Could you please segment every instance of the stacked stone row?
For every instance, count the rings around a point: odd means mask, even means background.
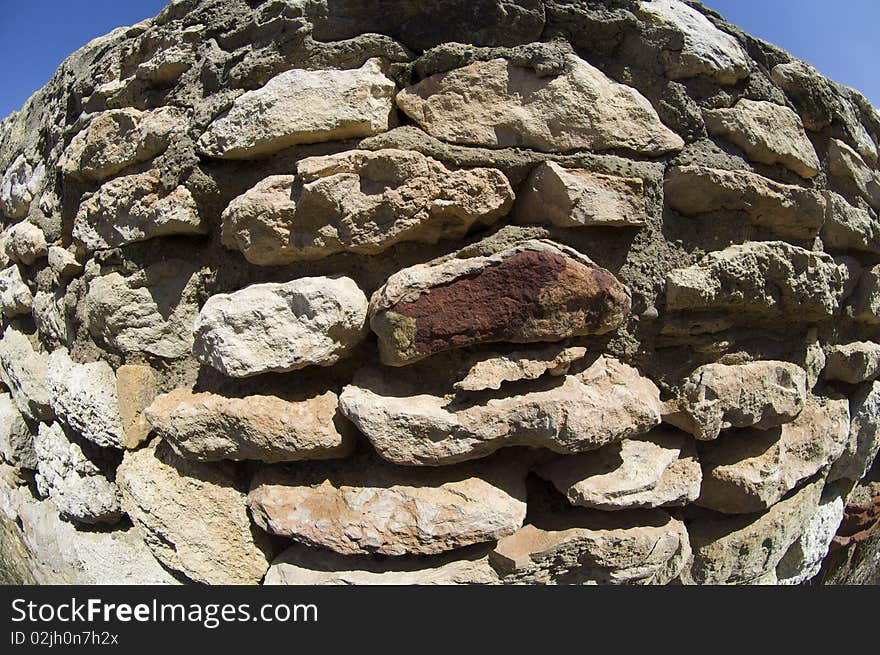
[[[642,92],[607,75],[563,41],[552,42],[558,65],[549,72],[524,63],[514,47],[500,53],[442,45],[428,52],[456,63],[402,87],[393,59],[375,56],[343,69],[293,67],[217,102],[208,116],[185,106],[127,107],[128,89],[181,85],[200,57],[190,41],[164,48],[93,89],[83,113],[51,157],[8,152],[28,111],[1,124],[7,165],[0,190],[6,226],[0,238],[0,302],[5,326],[0,344],[0,436],[8,519],[33,512],[31,490],[74,526],[115,526],[121,559],[139,561],[131,580],[225,583],[577,583],[632,584],[802,583],[816,576],[844,514],[847,501],[880,450],[880,229],[879,116],[840,96],[824,118],[808,91],[829,84],[800,61],[759,66],[723,24],[676,0],[633,3],[632,14],[649,29],[677,36],[659,58],[666,77],[740,91],[727,105],[698,108],[708,139],[672,131]],[[592,240],[625,244],[618,266],[600,265]],[[133,34],[141,45],[168,26],[188,34],[185,19],[168,17]],[[215,186],[225,170],[252,182],[231,198]],[[776,86],[763,100],[750,84],[758,77]],[[664,263],[651,262],[651,243],[665,243]],[[691,248],[680,226],[704,240]]]

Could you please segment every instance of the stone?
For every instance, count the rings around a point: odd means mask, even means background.
[[[31,313],[34,299],[30,289],[22,278],[18,266],[14,264],[0,271],[0,309],[4,317],[8,319],[17,316]]]
[[[781,164],[806,179],[814,178],[822,168],[815,150],[806,134],[800,117],[788,107],[765,101],[759,101],[742,98],[732,107],[703,111],[703,117],[710,134],[723,137],[743,150],[751,161],[767,164]]]
[[[120,442],[125,448],[134,449],[147,440],[151,427],[143,411],[154,401],[158,391],[158,386],[155,372],[150,366],[141,365],[125,364],[116,369],[116,392],[118,403],[118,409],[121,425]]]
[[[0,340],[0,380],[8,388],[17,407],[25,417],[35,421],[51,421],[53,414],[49,401],[46,382],[47,354],[35,350],[27,336],[7,325]]]
[[[817,322],[831,317],[837,311],[849,277],[848,268],[825,253],[811,251],[779,241],[768,241],[729,246],[723,250],[709,253],[692,267],[670,271],[666,284],[666,308],[671,311],[692,310],[725,310],[740,315],[795,322]]]
[[[880,376],[880,344],[865,341],[829,346],[826,351],[826,363],[822,373],[823,379],[854,384],[873,380]]]
[[[769,360],[737,364],[712,363],[698,367],[683,383],[678,400],[669,403],[663,420],[692,434],[699,440],[709,441],[717,438],[722,429],[751,427],[760,430],[770,429],[793,420],[804,408],[807,395],[805,371],[799,366],[786,362]]]
[[[17,220],[25,217],[28,213],[32,202],[40,190],[45,174],[45,168],[42,162],[33,167],[23,155],[18,155],[7,168],[0,180],[0,210],[8,219]]]
[[[826,220],[826,201],[824,196],[816,191],[793,185],[782,184],[748,171],[732,171],[692,165],[669,167],[664,183],[664,198],[669,207],[681,214],[691,216],[722,210],[745,211],[753,225],[765,228],[781,236],[799,239],[811,239],[818,235]]]
[[[692,521],[687,525],[693,552],[693,564],[681,575],[685,584],[713,585],[756,584],[773,572],[788,550],[806,531],[816,513],[822,493],[824,481],[820,478],[807,484],[794,494],[782,500],[762,513],[723,518],[706,518]]]
[[[869,269],[864,269],[861,273],[858,284],[852,300],[853,315],[856,321],[872,325],[880,324],[880,263]]]
[[[540,77],[532,70],[518,66],[501,58],[475,62],[461,68],[433,75],[401,91],[396,98],[398,107],[431,136],[456,144],[495,147],[521,147],[550,152],[564,152],[583,149],[598,151],[624,149],[643,155],[656,156],[681,150],[684,144],[681,138],[662,124],[650,102],[633,88],[616,82],[582,59],[570,54],[565,57],[566,71],[558,76]]]
[[[844,516],[845,502],[844,495],[826,487],[816,512],[810,520],[803,534],[791,546],[776,566],[776,577],[779,585],[800,585],[814,578],[819,572],[833,539]]]
[[[403,366],[440,352],[477,344],[504,341],[519,343],[561,340],[568,337],[607,333],[619,328],[631,309],[631,291],[609,272],[574,250],[546,240],[528,240],[493,255],[447,259],[441,262],[416,265],[397,272],[372,296],[370,303],[370,326],[377,335],[382,363],[394,366]]]
[[[850,412],[851,420],[848,438],[842,456],[834,463],[829,476],[829,481],[841,479],[857,481],[864,477],[872,465],[880,450],[880,381],[873,381],[860,386],[850,398]]]
[[[172,86],[194,63],[194,55],[190,48],[176,45],[159,51],[148,60],[138,65],[135,71],[135,77],[160,86]]]
[[[48,248],[45,236],[41,229],[29,221],[24,221],[11,227],[8,231],[4,246],[6,254],[12,261],[29,266],[34,264],[37,260],[47,256]]]
[[[33,434],[9,393],[0,393],[0,455],[4,461],[13,466],[36,470],[37,460],[33,440]]]
[[[540,523],[528,524],[511,536],[500,539],[490,555],[490,562],[502,578],[502,583],[542,584],[666,585],[678,576],[690,558],[690,548],[684,523],[657,509],[604,512],[577,508],[555,515],[541,517]]]
[[[703,14],[684,3],[677,0],[653,0],[649,2],[638,2],[637,13],[650,24],[659,28],[674,31],[679,38],[671,40],[669,46],[663,49],[660,56],[668,78],[676,80],[705,76],[713,78],[721,84],[732,85],[749,75],[749,59],[737,39],[715,27]]]
[[[525,471],[517,471],[510,466],[480,467],[460,467],[416,470],[392,466],[368,459],[349,459],[322,463],[302,463],[294,467],[263,468],[253,479],[248,502],[255,523],[272,534],[288,537],[307,545],[325,548],[344,555],[373,554],[400,556],[411,554],[435,554],[466,546],[495,540],[513,533],[521,527],[526,514],[525,491]]]
[[[277,462],[344,457],[353,451],[356,441],[337,418],[338,396],[331,391],[300,401],[289,401],[275,396],[253,395],[241,398],[229,398],[208,392],[194,393],[189,388],[180,388],[160,396],[146,409],[146,417],[158,435],[167,441],[184,457],[198,461],[237,460],[258,460],[266,462]]]
[[[438,466],[483,457],[503,447],[512,446],[542,447],[563,454],[583,452],[645,433],[660,423],[661,407],[658,388],[634,368],[603,355],[586,369],[544,385],[529,387],[503,397],[474,402],[468,401],[458,406],[446,398],[423,393],[409,381],[397,380],[378,369],[362,369],[340,395],[340,410],[370,441],[380,456],[396,464],[415,466]]]
[[[458,391],[481,391],[489,389],[497,390],[506,382],[536,379],[546,374],[555,377],[560,377],[567,374],[572,363],[584,357],[588,349],[581,347],[566,347],[558,345],[529,350],[519,350],[504,354],[491,353],[479,357],[471,364],[465,377],[452,386]]]
[[[213,121],[198,142],[198,149],[204,155],[229,159],[245,159],[266,155],[297,144],[335,141],[372,135],[392,128],[395,120],[392,100],[396,89],[394,82],[384,75],[380,59],[370,59],[356,70],[287,70],[270,79],[263,87],[240,95],[227,113]]]
[[[827,217],[821,232],[822,241],[828,249],[846,251],[852,250],[880,255],[880,221],[867,210],[852,206],[841,196],[831,191],[827,191],[828,206]]]
[[[123,512],[120,506],[119,491],[115,483],[109,480],[102,469],[101,452],[69,439],[61,425],[57,423],[47,424],[41,423],[34,441],[34,447],[37,459],[36,487],[42,496],[51,498],[58,507],[62,517],[89,524],[104,523],[113,524],[121,519]]]
[[[190,191],[185,186],[179,186],[166,195],[162,190],[159,171],[153,170],[144,173],[122,176],[105,183],[97,192],[80,205],[73,227],[73,239],[87,251],[113,248],[158,237],[181,234],[186,235],[204,234],[208,228],[202,222],[196,203]]]
[[[116,375],[112,367],[104,361],[80,364],[73,361],[64,348],[55,351],[48,357],[46,381],[50,404],[56,416],[82,437],[102,447],[109,448],[123,448],[122,427],[118,404]]]
[[[439,162],[414,151],[387,149],[376,151],[354,150],[324,157],[312,157],[298,161],[296,175],[271,175],[231,202],[223,214],[223,245],[242,251],[249,262],[260,265],[281,265],[303,260],[315,260],[340,252],[350,252],[375,255],[398,243],[408,241],[433,244],[442,239],[461,239],[475,223],[490,224],[510,211],[514,196],[508,180],[500,171],[490,168],[451,170]]]
[[[828,467],[841,456],[849,436],[849,408],[846,399],[815,399],[808,403],[794,420],[779,427],[767,430],[749,429],[729,432],[701,448],[700,459],[703,469],[703,479],[701,493],[695,504],[720,512],[731,514],[742,514],[763,511],[780,500],[805,479]]]
[[[346,356],[366,335],[367,298],[354,281],[346,277],[306,277],[283,283],[255,284],[230,294],[217,294],[208,299],[199,313],[193,327],[194,341],[193,353],[198,360],[231,377],[245,377],[268,372],[284,372],[301,369],[309,365],[330,366]]]
[[[235,477],[224,467],[186,461],[175,454],[169,445],[156,438],[148,447],[126,452],[117,472],[117,480],[122,496],[122,505],[155,557],[167,567],[203,584],[254,584],[259,582],[267,570],[271,556],[268,545],[259,533],[254,533],[245,507],[245,495],[238,489]]]
[[[192,263],[176,259],[169,259],[152,264],[128,277],[114,271],[91,280],[85,300],[84,312],[89,332],[125,354],[148,353],[162,358],[173,359],[189,355],[193,345],[192,326],[198,312],[198,293],[200,278]]]
[[[871,169],[861,156],[845,143],[837,139],[832,138],[829,143],[827,163],[828,169],[831,176],[841,178],[853,187],[864,200],[876,211],[880,211],[880,172]]]
[[[61,281],[65,281],[78,275],[82,272],[83,266],[77,260],[74,254],[67,249],[56,246],[49,246],[48,251],[48,262],[49,266]]]
[[[65,308],[63,291],[57,290],[53,292],[37,292],[33,300],[33,319],[38,332],[47,342],[66,345],[72,340],[72,330],[67,320]]]
[[[521,223],[546,224],[561,227],[602,226],[639,227],[647,223],[647,206],[643,181],[639,178],[603,174],[581,169],[567,169],[553,162],[543,162],[534,169],[518,195],[514,213],[516,220]]]
[[[134,108],[129,107],[101,112],[89,117],[87,126],[76,134],[62,154],[59,165],[64,174],[88,181],[102,181],[115,175],[134,164],[147,161],[166,150],[174,133],[182,131],[187,119],[182,111],[174,107],[162,107],[152,111],[144,112]]]
[[[682,431],[666,428],[658,428],[638,438],[622,440],[592,452],[554,459],[538,468],[537,474],[552,483],[573,505],[608,511],[636,508],[649,508],[685,505],[695,500],[700,493],[701,471],[693,439]]]
[[[499,578],[488,562],[488,558],[482,551],[470,557],[464,557],[457,552],[427,557],[400,557],[378,560],[368,556],[339,555],[330,551],[294,545],[281,553],[272,563],[265,577],[264,585],[454,585],[477,584],[481,585],[498,584]]]

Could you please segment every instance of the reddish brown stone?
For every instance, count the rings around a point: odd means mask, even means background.
[[[843,520],[832,543],[832,549],[845,547],[853,543],[859,543],[876,534],[880,534],[880,496],[875,496],[871,501],[861,504],[849,505],[845,508]]]

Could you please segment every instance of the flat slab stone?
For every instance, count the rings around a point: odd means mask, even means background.
[[[240,378],[268,372],[283,372],[301,369],[310,365],[329,366],[335,364],[363,340],[366,334],[367,298],[351,278],[307,277],[284,283],[269,283],[255,284],[230,294],[217,294],[208,299],[196,318],[193,328],[194,339],[193,354],[197,359],[229,376]]]
[[[259,89],[248,91],[236,98],[230,110],[210,124],[198,142],[198,149],[204,155],[228,159],[244,159],[266,155],[296,144],[335,141],[372,135],[390,128],[394,119],[393,97],[396,90],[395,83],[383,74],[380,59],[370,59],[356,70],[313,70],[293,69],[278,74]]]
[[[826,191],[828,205],[827,218],[821,232],[822,241],[829,249],[847,251],[851,250],[876,254],[880,253],[880,221],[868,210],[850,205],[842,196],[831,191]]]
[[[297,163],[297,175],[271,175],[231,202],[223,214],[222,242],[227,248],[240,250],[249,262],[265,266],[320,259],[342,251],[375,255],[400,242],[436,243],[441,239],[461,239],[475,223],[490,224],[509,212],[515,197],[507,179],[498,169],[486,168],[451,170],[439,162],[414,151],[385,149],[377,151],[354,150],[328,156],[302,159]]]
[[[454,388],[461,391],[480,391],[490,389],[498,389],[507,382],[536,379],[546,374],[557,378],[567,374],[572,363],[584,357],[588,350],[583,347],[566,347],[558,345],[552,345],[546,347],[528,350],[519,350],[504,354],[491,353],[477,357],[469,366],[465,377],[454,384]]]
[[[681,138],[662,124],[650,102],[634,88],[613,81],[596,68],[573,54],[566,57],[566,72],[554,77],[540,77],[530,69],[519,67],[503,59],[476,62],[454,70],[433,75],[397,93],[397,105],[424,130],[436,138],[458,144],[494,147],[522,147],[551,152],[563,152],[582,149],[598,151],[624,149],[648,156],[657,156],[682,149],[684,144]]]
[[[631,305],[630,290],[609,272],[574,250],[546,240],[529,240],[489,256],[450,258],[436,264],[421,264],[395,272],[370,300],[370,326],[379,338],[380,355],[384,364],[402,366],[443,351],[484,343],[504,341],[519,343],[560,340],[575,335],[602,334],[618,328],[628,315]]]

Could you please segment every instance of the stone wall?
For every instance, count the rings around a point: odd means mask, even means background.
[[[696,4],[670,0],[381,0],[174,0],[155,18],[97,39],[67,58],[49,83],[0,124],[0,305],[2,312],[0,422],[0,560],[5,580],[26,582],[735,584],[876,581],[877,471],[880,416],[880,115],[866,99]]]

